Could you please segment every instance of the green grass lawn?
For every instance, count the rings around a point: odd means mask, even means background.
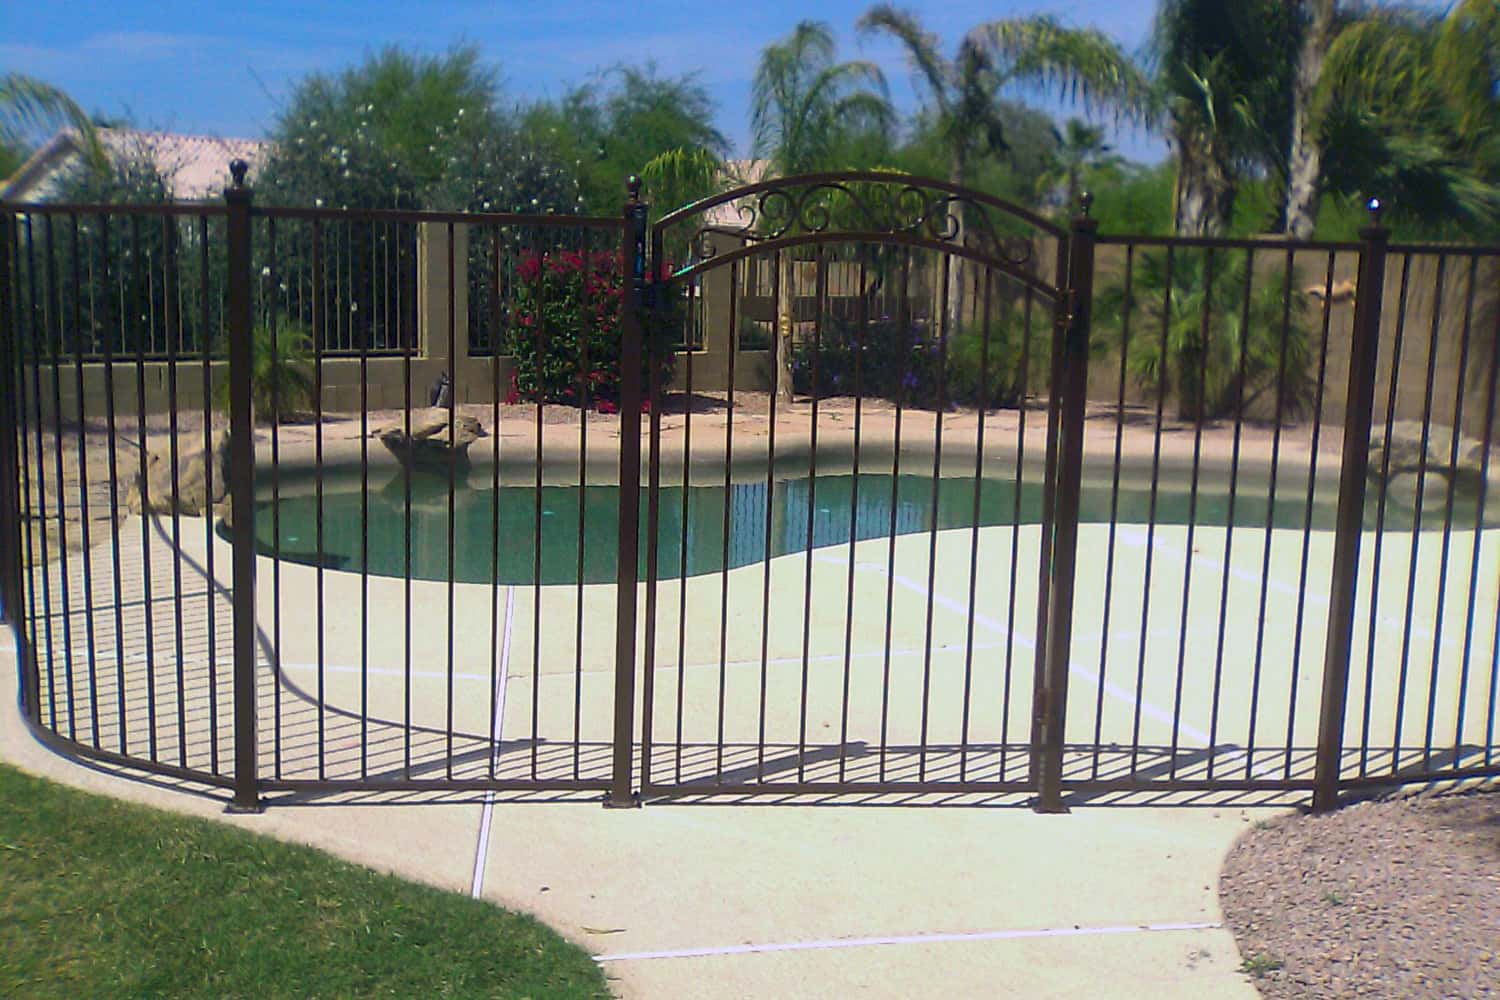
[[[0,766],[0,997],[224,996],[448,996],[596,998],[609,996],[603,975],[587,954],[536,921],[457,894],[419,886],[302,848],[220,825],[79,792]]]

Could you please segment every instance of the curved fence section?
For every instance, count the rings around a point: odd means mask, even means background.
[[[1500,248],[1392,244],[1377,218],[1356,243],[1100,236],[1086,213],[1065,229],[1009,204],[935,181],[882,174],[823,175],[753,183],[649,221],[636,189],[618,218],[258,207],[239,175],[222,205],[0,205],[0,603],[17,642],[23,710],[37,735],[62,750],[232,790],[236,808],[354,789],[473,789],[607,794],[609,803],[700,794],[970,793],[1035,798],[1044,810],[1139,793],[1308,795],[1325,809],[1351,789],[1500,775]]]

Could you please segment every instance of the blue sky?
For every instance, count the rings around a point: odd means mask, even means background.
[[[40,3],[0,0],[0,70],[29,73],[64,88],[89,110],[113,116],[129,114],[139,125],[228,136],[258,137],[270,129],[297,80],[313,71],[335,71],[390,43],[436,53],[459,41],[474,42],[499,71],[509,101],[559,96],[574,84],[611,65],[655,60],[663,74],[698,73],[718,105],[717,125],[748,155],[748,93],[759,51],[807,16],[826,21],[839,33],[841,59],[871,59],[885,68],[898,107],[916,107],[908,69],[897,47],[881,39],[858,39],[852,26],[871,1],[794,4],[773,0],[754,3],[662,2],[647,5],[598,2],[384,2],[302,2],[242,0],[225,4],[163,0],[52,0]],[[960,36],[976,24],[1001,17],[1048,13],[1074,26],[1096,25],[1133,51],[1145,42],[1155,0],[1076,0],[1072,3],[951,0],[911,5],[951,51]],[[1157,160],[1166,153],[1158,140],[1129,128],[1115,135],[1116,148],[1134,159]]]

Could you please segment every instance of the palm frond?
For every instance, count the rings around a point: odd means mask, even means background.
[[[1160,112],[1154,87],[1143,72],[1112,38],[1095,29],[1070,29],[1047,16],[996,20],[977,26],[970,34],[976,45],[986,47],[993,55],[1002,84],[1013,81],[1031,83],[1052,91],[1069,100],[1080,100],[1088,110],[1108,108],[1118,118],[1152,125]]]
[[[856,23],[857,30],[864,35],[888,34],[902,45],[909,61],[915,70],[918,82],[927,93],[930,100],[944,112],[948,111],[950,88],[955,77],[955,68],[940,55],[937,37],[924,29],[913,13],[899,9],[887,2],[871,8]]]
[[[67,122],[77,130],[84,145],[83,153],[94,167],[103,168],[107,163],[107,157],[94,126],[86,112],[63,91],[34,77],[16,73],[0,75],[0,128],[11,135],[43,127],[60,120]]]

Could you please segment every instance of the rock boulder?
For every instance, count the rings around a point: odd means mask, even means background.
[[[450,460],[461,466],[468,465],[467,449],[480,438],[487,434],[477,417],[454,413],[451,440],[449,433],[449,411],[441,406],[411,411],[409,432],[404,418],[372,432],[391,453],[408,469],[416,467],[446,470]]]
[[[195,517],[209,514],[227,496],[229,472],[229,433],[227,429],[219,432],[210,450],[204,448],[200,440],[195,446],[179,440],[177,460],[177,474],[174,482],[170,445],[162,445],[149,449],[144,473],[137,465],[125,473],[125,504],[130,513],[181,514]]]

